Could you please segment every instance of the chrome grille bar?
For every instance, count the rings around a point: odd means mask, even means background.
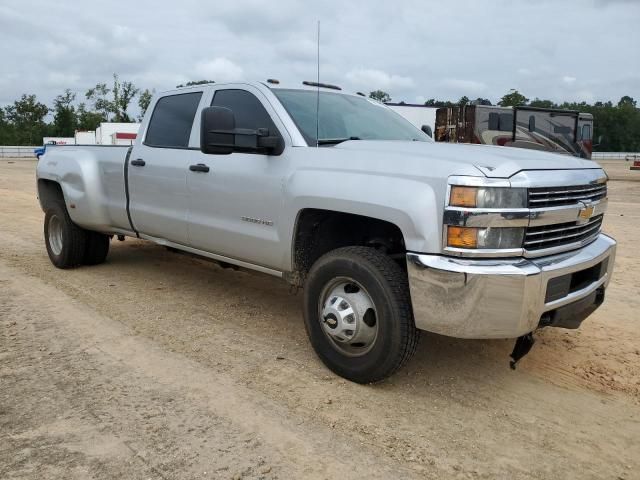
[[[607,196],[607,189],[606,184],[600,184],[598,185],[582,185],[574,187],[563,187],[551,188],[545,187],[529,189],[529,208],[535,208],[568,205],[579,203],[582,200],[595,201]]]
[[[592,218],[589,222],[582,224],[576,222],[569,224],[554,224],[541,227],[529,228],[525,234],[524,247],[528,251],[548,248],[572,243],[578,241],[585,241],[592,238],[595,239],[600,232],[604,216],[600,215]]]

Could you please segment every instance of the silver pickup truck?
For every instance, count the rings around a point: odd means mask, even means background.
[[[607,203],[607,176],[593,161],[536,151],[477,145],[439,144],[381,103],[322,84],[286,87],[272,81],[263,83],[208,84],[156,94],[146,114],[134,147],[80,146],[48,147],[37,167],[38,194],[43,211],[46,248],[52,263],[60,269],[105,262],[112,236],[136,237],[219,261],[273,275],[304,289],[304,322],[313,348],[331,371],[361,384],[381,380],[399,369],[415,352],[421,330],[462,338],[518,338],[512,357],[515,362],[532,347],[532,332],[541,327],[575,328],[601,304],[612,274],[616,242],[600,232]]]

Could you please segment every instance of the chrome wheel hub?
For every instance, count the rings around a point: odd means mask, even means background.
[[[50,248],[52,252],[56,255],[60,255],[62,251],[63,241],[63,229],[62,222],[57,215],[53,215],[49,218],[48,227],[48,239]]]
[[[342,353],[352,356],[357,356],[367,353],[373,346],[377,337],[378,325],[374,303],[364,288],[356,282],[349,278],[338,278],[326,286],[320,299],[319,312],[319,319],[324,332],[331,341],[334,347]]]

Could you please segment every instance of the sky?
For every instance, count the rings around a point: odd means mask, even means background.
[[[67,87],[79,93],[78,100],[84,100],[84,92],[99,82],[110,82],[113,72],[137,86],[162,91],[191,80],[207,79],[218,81],[277,79],[292,84],[316,78],[316,22],[321,21],[320,46],[320,80],[354,91],[386,90],[395,102],[420,103],[429,98],[456,100],[462,96],[489,98],[493,103],[514,87],[531,99],[536,97],[558,101],[580,101],[617,100],[625,94],[640,100],[640,0],[475,0],[439,1],[423,0],[369,1],[217,0],[213,2],[189,0],[74,1],[0,0],[0,105],[7,105],[24,93],[35,94],[47,104]]]

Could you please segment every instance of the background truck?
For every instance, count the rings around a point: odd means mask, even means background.
[[[572,155],[590,159],[592,152],[593,118],[591,114],[568,110],[539,108],[523,106],[514,108],[482,105],[468,105],[460,107],[442,107],[436,111],[435,140],[440,142],[487,144],[549,151],[556,153]]]
[[[52,263],[62,269],[105,262],[113,235],[137,237],[215,260],[273,275],[303,289],[304,323],[314,350],[331,370],[351,380],[364,383],[381,380],[399,369],[414,354],[422,330],[463,338],[519,338],[512,356],[516,362],[531,346],[531,331],[548,326],[575,328],[601,304],[614,266],[615,241],[600,232],[607,203],[606,173],[595,163],[581,158],[520,149],[498,149],[485,146],[439,144],[383,104],[343,92],[338,87],[307,82],[301,87],[288,87],[270,82],[198,85],[155,95],[133,146],[49,146],[37,165],[38,196],[44,213],[45,246]]]

